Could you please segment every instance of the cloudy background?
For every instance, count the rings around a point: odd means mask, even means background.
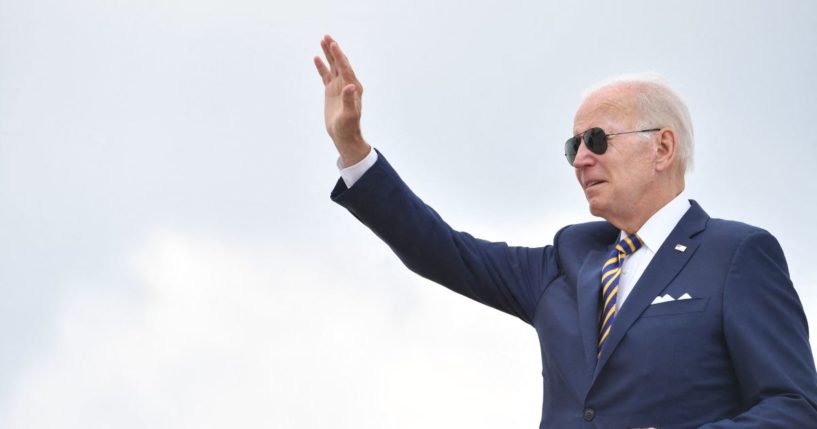
[[[151,0],[0,0],[0,427],[7,428],[369,428],[535,428],[540,413],[540,365],[535,332],[519,320],[467,301],[406,271],[384,245],[327,197],[337,177],[334,150],[322,124],[323,88],[311,62],[323,33],[332,34],[343,44],[365,87],[364,132],[420,195],[456,227],[486,238],[529,246],[549,243],[560,225],[590,220],[583,195],[561,153],[582,88],[609,75],[648,69],[663,73],[685,97],[696,125],[696,169],[688,179],[688,191],[712,216],[741,220],[771,230],[781,242],[812,327],[817,327],[817,278],[810,255],[815,246],[817,119],[817,3],[810,1],[481,1]]]

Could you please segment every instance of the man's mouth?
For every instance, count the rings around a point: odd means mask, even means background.
[[[585,189],[588,189],[599,184],[600,184],[605,182],[602,180],[590,180],[592,181],[588,181],[585,186]]]

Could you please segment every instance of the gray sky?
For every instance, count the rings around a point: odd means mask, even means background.
[[[696,129],[696,165],[686,188],[711,216],[739,220],[768,229],[779,239],[812,326],[817,326],[817,277],[807,257],[817,241],[812,215],[817,208],[817,187],[813,175],[817,138],[811,127],[817,117],[817,3],[810,1],[439,2],[210,0],[198,1],[2,0],[0,16],[0,428],[130,428],[321,427],[362,428],[536,427],[540,411],[540,364],[535,332],[518,320],[466,300],[407,271],[372,234],[327,198],[337,176],[335,152],[322,124],[323,88],[311,62],[323,33],[339,39],[364,83],[364,133],[420,195],[454,226],[484,238],[524,245],[546,245],[560,226],[592,219],[562,151],[582,89],[607,76],[648,69],[664,74],[687,100]]]

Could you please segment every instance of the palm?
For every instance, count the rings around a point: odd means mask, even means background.
[[[341,76],[334,76],[331,80],[325,87],[325,121],[328,133],[332,136],[337,136],[341,137],[349,135],[354,125],[353,120],[355,116],[359,117],[360,112],[349,111],[344,109],[343,96],[343,88],[348,84]]]

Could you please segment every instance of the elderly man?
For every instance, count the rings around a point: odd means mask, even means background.
[[[684,174],[692,160],[692,127],[686,107],[671,89],[656,79],[637,78],[619,79],[599,85],[585,97],[574,118],[573,135],[565,143],[565,154],[588,201],[591,213],[606,220],[568,226],[557,232],[552,247],[524,248],[483,241],[451,228],[412,192],[382,156],[363,140],[360,126],[362,88],[338,44],[327,36],[320,42],[329,65],[316,57],[314,62],[324,83],[326,127],[340,155],[341,176],[331,196],[383,239],[410,269],[461,294],[515,316],[532,325],[539,336],[543,369],[543,398],[541,428],[817,428],[817,380],[803,309],[790,281],[781,247],[768,232],[745,224],[710,218],[697,203],[684,197]]]

